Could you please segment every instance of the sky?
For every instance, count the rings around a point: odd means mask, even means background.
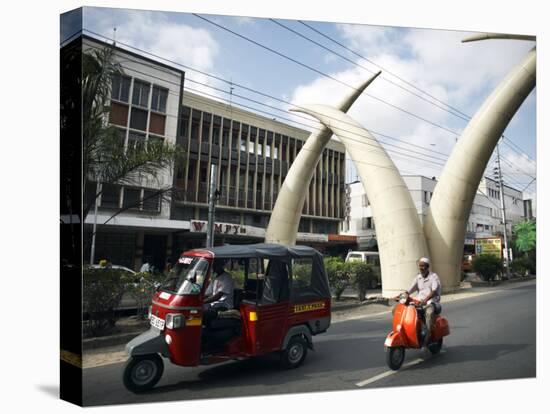
[[[109,40],[116,36],[117,44],[154,58],[184,69],[186,73],[185,89],[206,94],[247,109],[253,108],[261,114],[300,128],[313,130],[320,125],[309,116],[287,112],[291,106],[309,103],[335,104],[351,90],[380,69],[383,73],[366,90],[347,113],[375,135],[404,175],[418,174],[438,177],[461,132],[495,87],[536,43],[531,41],[501,40],[461,43],[471,32],[308,21],[289,20],[136,10],[85,7],[83,11],[84,34]],[[505,183],[524,192],[524,198],[536,198],[536,121],[536,88],[527,98],[506,129],[500,148]],[[76,13],[66,13],[61,20],[61,41],[78,31],[79,19]],[[347,182],[358,178],[350,159],[347,164]],[[497,155],[493,154],[487,168],[491,173]]]

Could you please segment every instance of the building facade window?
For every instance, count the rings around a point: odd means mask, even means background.
[[[138,188],[125,187],[123,193],[123,208],[136,209],[140,208],[141,190],[142,189]]]
[[[132,108],[131,111],[130,124],[130,128],[139,130],[146,131],[147,127],[147,119],[148,113],[147,111],[136,108]]]
[[[113,102],[111,104],[111,108],[109,116],[109,123],[117,125],[124,127],[128,126],[127,125],[128,115],[129,109],[127,105],[124,105]]]
[[[121,186],[114,184],[106,183],[102,183],[101,202],[101,206],[107,208],[119,208],[120,204],[120,198]]]
[[[165,133],[165,124],[166,116],[164,115],[159,114],[151,112],[150,115],[150,120],[149,131],[155,134],[162,135],[166,134]]]
[[[129,95],[131,82],[131,78],[127,76],[117,74],[112,76],[112,80],[111,99],[114,100],[127,103],[129,102]]]
[[[168,94],[168,90],[154,84],[152,94],[151,109],[158,112],[165,113],[166,111],[166,106]]]
[[[150,84],[146,82],[140,80],[134,79],[134,84],[132,100],[132,104],[140,107],[147,108],[148,106],[148,100],[150,88]]]
[[[145,189],[143,192],[142,210],[152,212],[160,212],[160,206],[161,196],[158,190],[149,190]]]

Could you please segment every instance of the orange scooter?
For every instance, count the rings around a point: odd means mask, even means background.
[[[394,310],[392,331],[387,336],[385,342],[386,362],[390,369],[394,370],[398,370],[404,361],[406,348],[420,349],[427,333],[425,322],[425,311],[420,301],[416,300],[406,293],[402,293],[399,297],[397,305]],[[442,347],[443,341],[443,337],[449,335],[450,331],[448,321],[437,313],[431,334],[430,342],[427,346],[428,350],[433,354],[439,353]]]

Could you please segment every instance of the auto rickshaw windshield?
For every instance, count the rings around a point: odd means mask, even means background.
[[[160,288],[162,291],[166,291],[182,295],[197,295],[201,292],[204,281],[207,274],[209,264],[207,260],[203,258],[193,257],[184,257],[186,256],[180,258],[178,262],[174,267],[170,274],[161,285]]]

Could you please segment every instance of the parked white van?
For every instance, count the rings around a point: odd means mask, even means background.
[[[350,251],[347,255],[345,260],[346,262],[359,261],[366,263],[372,266],[373,269],[376,276],[376,283],[373,282],[373,286],[368,287],[372,289],[376,287],[381,284],[381,275],[379,254],[378,252],[366,251]]]

